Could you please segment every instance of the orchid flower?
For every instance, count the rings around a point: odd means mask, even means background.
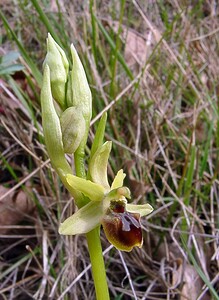
[[[96,152],[93,156],[89,165],[90,169],[90,173],[92,181],[88,180],[69,174],[66,176],[66,180],[72,188],[79,191],[85,196],[89,198],[90,202],[81,208],[75,213],[60,224],[59,233],[65,235],[70,235],[83,234],[88,232],[100,225],[102,225],[106,236],[109,242],[114,245],[117,249],[125,251],[131,251],[134,246],[141,247],[143,242],[141,225],[140,221],[140,217],[145,216],[152,212],[153,208],[149,204],[139,205],[129,204],[127,199],[130,199],[130,192],[128,188],[123,186],[123,181],[126,175],[124,173],[122,169],[117,173],[111,185],[109,187],[107,176],[107,164],[109,153],[111,149],[111,142],[105,142]]]

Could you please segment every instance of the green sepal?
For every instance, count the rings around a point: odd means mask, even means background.
[[[68,218],[62,223],[61,224],[59,228],[59,233],[65,235],[71,235],[87,233],[99,225],[101,221],[103,215],[102,206],[102,202],[90,202],[81,208],[75,213],[70,217]]]
[[[108,181],[107,170],[108,161],[110,152],[112,147],[112,143],[111,141],[107,141],[100,147],[97,150],[90,160],[89,165],[89,170],[92,181],[101,185],[107,190],[111,189],[110,188]]]
[[[92,182],[89,180],[84,179],[73,175],[72,174],[68,174],[66,177],[68,184],[76,190],[80,191],[82,193],[91,200],[94,201],[99,201],[103,200],[105,191],[104,187],[99,184]]]

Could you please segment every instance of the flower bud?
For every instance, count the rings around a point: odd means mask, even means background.
[[[67,109],[61,114],[60,121],[62,133],[62,139],[65,153],[69,153],[70,154],[74,153],[79,146],[84,136],[85,132],[85,121],[81,111],[75,107],[71,107]]]
[[[53,98],[59,103],[62,109],[66,108],[65,107],[65,94],[67,78],[69,68],[69,64],[64,51],[63,50],[54,40],[50,34],[48,34],[47,43],[47,54],[45,60],[43,64],[43,68],[46,64],[49,66],[50,70],[50,74],[51,78],[50,79],[52,94]]]
[[[57,114],[54,106],[53,101],[51,90],[50,79],[50,70],[48,65],[45,65],[44,70],[43,79],[43,83],[41,93],[42,120],[44,135],[46,145],[49,156],[52,164],[57,170],[61,169],[65,173],[70,173],[71,169],[65,158],[65,155],[63,147],[61,127],[59,118]]]
[[[82,112],[83,115],[86,122],[86,127],[90,128],[89,127],[90,121],[92,113],[92,97],[91,92],[89,87],[84,69],[76,50],[72,43],[71,47],[71,51],[73,63],[73,66],[71,74],[72,97],[73,98],[68,98],[67,101],[68,106],[74,106],[79,107]]]

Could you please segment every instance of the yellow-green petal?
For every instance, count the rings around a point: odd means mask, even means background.
[[[86,233],[90,231],[99,225],[103,214],[102,211],[102,203],[100,202],[89,202],[89,203],[81,208],[74,214],[68,218],[62,223],[60,225],[59,230],[59,234],[66,235],[71,235],[82,234]]]
[[[103,200],[105,191],[104,187],[98,184],[94,183],[89,180],[84,179],[73,175],[72,174],[68,174],[66,177],[68,184],[76,190],[77,190],[81,192],[92,201],[99,201]]]
[[[123,186],[123,182],[125,177],[126,177],[126,175],[123,171],[123,169],[122,169],[118,171],[115,177],[111,186],[111,190],[116,189]]]
[[[143,216],[145,216],[149,214],[153,211],[153,207],[149,204],[139,205],[131,204],[127,204],[126,207],[127,211],[132,213],[136,213],[140,214],[141,218]]]

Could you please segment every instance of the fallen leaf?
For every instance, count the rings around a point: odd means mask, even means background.
[[[182,287],[180,300],[184,300],[197,299],[202,289],[203,283],[201,279],[197,273],[195,268],[192,265],[186,264],[183,274],[183,287]]]
[[[138,32],[123,25],[122,28],[121,36],[125,44],[124,56],[125,58],[126,63],[130,66],[132,66],[137,63],[137,64],[141,66],[145,63],[147,58],[151,51],[151,35],[150,33],[140,34]],[[119,24],[119,22],[113,21],[115,22],[109,21],[107,22],[116,33],[118,32]]]
[[[27,214],[28,214],[33,211],[34,205],[34,203],[28,197],[26,193],[22,190],[18,191],[14,191],[9,194],[3,198],[0,202],[0,234],[6,234],[9,230],[10,232],[10,225],[15,225],[22,221],[26,213]],[[6,194],[10,189],[0,185],[0,197]]]
[[[136,199],[143,196],[147,192],[149,191],[149,186],[144,182],[140,180],[137,180],[133,175],[132,170],[135,166],[135,162],[131,160],[130,160],[126,162],[127,172],[129,182],[129,186],[132,192],[133,197]]]
[[[172,275],[172,287],[170,288],[177,288],[181,283],[182,278],[183,274],[183,260],[180,258],[178,258],[175,262],[177,266],[177,268],[173,268]]]

